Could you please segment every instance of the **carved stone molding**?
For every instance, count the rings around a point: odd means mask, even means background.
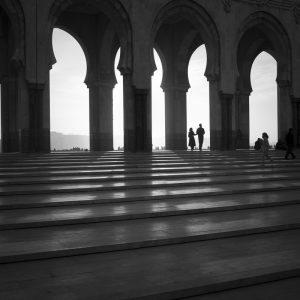
[[[205,74],[205,75],[207,79],[207,81],[212,82],[210,83],[215,82],[219,81],[220,78],[218,74],[214,73],[213,74],[211,73],[207,74]]]
[[[291,86],[291,84],[289,80],[283,79],[276,79],[276,81],[279,87],[282,88],[287,88]]]
[[[295,0],[235,0],[233,1],[240,2],[244,2],[255,5],[272,7],[281,9],[290,10],[291,10],[295,2]]]
[[[233,0],[231,1],[240,2],[251,4],[260,7],[272,8],[289,11],[293,14],[295,21],[296,24],[300,24],[300,0]],[[224,0],[223,2],[224,8],[225,11],[225,2],[228,2]]]
[[[265,6],[269,6],[270,2],[270,0],[260,0],[260,5]]]
[[[230,0],[222,0],[224,10],[226,13],[230,13],[231,11],[232,1]]]
[[[300,22],[300,1],[296,1],[294,4],[293,9],[292,9],[296,24],[299,24]]]

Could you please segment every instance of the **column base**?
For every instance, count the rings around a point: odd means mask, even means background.
[[[222,132],[220,131],[215,130],[211,130],[210,133],[210,150],[222,150]]]
[[[166,138],[166,150],[186,150],[187,148],[187,140],[185,135],[179,134],[175,134],[177,135],[173,135]],[[195,139],[197,139],[197,136],[195,136]],[[197,142],[196,143],[197,145]]]
[[[90,150],[93,151],[113,151],[113,140],[111,134],[107,133],[108,134],[100,133],[91,133],[90,136]]]
[[[50,129],[43,129],[36,131],[28,129],[22,129],[20,133],[20,151],[23,153],[49,153],[50,151]]]
[[[1,147],[1,151],[4,153],[19,152],[19,136],[18,132],[14,131],[16,132],[8,132],[10,133],[6,136],[3,136],[2,139],[1,143],[2,143]]]

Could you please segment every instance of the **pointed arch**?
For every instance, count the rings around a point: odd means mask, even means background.
[[[277,111],[278,105],[278,99],[276,79],[277,71],[277,63],[273,56],[265,52],[261,52],[254,60],[251,70],[251,83],[253,90],[249,99],[249,141],[253,146],[255,141],[258,137],[261,137],[262,129],[268,133],[270,145],[273,145],[278,140],[278,115]]]
[[[181,44],[180,51],[178,55],[182,57],[185,53],[184,52],[188,51],[189,56],[185,56],[187,64],[195,49],[205,43],[208,55],[207,64],[205,75],[208,78],[218,78],[220,73],[220,44],[219,33],[215,23],[206,10],[194,1],[175,0],[162,7],[158,13],[153,23],[152,30],[152,40],[154,48],[158,48],[156,40],[159,31],[164,24],[169,24],[183,20],[192,25],[187,35]],[[187,46],[186,42],[190,43]],[[155,65],[153,59],[153,65]]]
[[[251,67],[255,59],[260,53],[264,51],[270,54],[277,62],[278,67],[277,70],[277,82],[281,82],[290,83],[292,76],[292,70],[291,63],[292,59],[291,54],[291,43],[288,34],[280,21],[270,14],[265,12],[256,12],[248,17],[243,23],[240,28],[237,35],[237,73],[239,74],[238,89],[251,93],[252,89],[251,85],[250,76]]]
[[[86,71],[86,58],[83,49],[78,41],[70,32],[56,28],[53,35],[55,54],[57,55],[58,65],[54,67],[50,73],[50,100],[51,149],[61,150],[76,147],[87,149],[89,148],[88,141],[89,122],[88,113],[88,91],[84,84],[84,78]]]
[[[119,63],[118,68],[122,74],[131,73],[132,71],[132,32],[130,20],[128,15],[125,9],[119,0],[115,1],[109,0],[102,1],[98,0],[56,0],[53,4],[50,10],[49,17],[49,28],[48,28],[50,35],[58,20],[62,13],[71,7],[81,7],[87,11],[96,10],[100,12],[105,15],[111,24],[111,26],[107,29],[111,31],[111,27],[115,31],[117,38],[119,44],[115,52],[115,54],[120,46],[121,50],[121,55]],[[53,48],[50,45],[49,50]],[[51,45],[51,41],[49,41],[50,44]]]

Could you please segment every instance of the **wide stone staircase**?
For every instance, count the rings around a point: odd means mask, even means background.
[[[0,155],[0,299],[56,299],[202,299],[206,300],[223,299],[276,299],[293,300],[300,299],[300,160],[285,160],[283,151],[271,151],[274,162],[262,165],[260,153],[251,150],[226,152],[202,151],[160,151],[149,153],[125,154],[121,152],[77,153],[59,152],[39,155],[5,154]]]

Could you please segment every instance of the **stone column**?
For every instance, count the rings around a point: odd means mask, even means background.
[[[235,136],[232,129],[232,104],[233,94],[225,94],[221,92],[220,94],[221,102],[222,125],[222,130],[221,134],[222,136],[221,141],[222,141],[221,145],[221,149],[224,150],[230,150],[234,148],[234,136]]]
[[[88,84],[89,92],[89,102],[90,124],[90,151],[109,151],[113,150],[113,90],[115,83],[94,82]]]
[[[250,137],[249,128],[250,121],[249,112],[249,100],[250,92],[238,92],[236,93],[237,105],[237,110],[236,108],[237,114],[237,129],[235,135],[235,148],[244,149],[249,149],[249,135]]]
[[[132,78],[130,74],[123,74],[124,110],[124,152],[152,152],[152,118],[151,95],[151,88],[144,89],[134,88],[132,85]]]
[[[209,84],[209,93],[210,121],[210,149],[213,150],[219,150],[221,149],[222,141],[222,112],[220,96],[219,89],[219,82],[214,78],[208,78]]]
[[[136,151],[141,152],[152,152],[152,118],[151,95],[151,89],[135,89],[135,103],[136,135]]]
[[[186,96],[187,88],[178,87],[174,86],[168,86],[164,87],[165,99],[165,124],[166,146],[166,150],[187,150],[187,123],[186,100]]]
[[[294,138],[294,142],[296,147],[300,147],[300,98],[294,98],[293,96],[292,101],[293,119],[293,126]]]
[[[2,143],[2,152],[19,152],[18,122],[18,116],[17,109],[18,93],[17,78],[8,77],[4,77],[1,83],[1,121]]]
[[[292,103],[290,93],[290,85],[288,81],[284,80],[277,80],[278,92],[278,139],[284,140],[287,132],[290,127],[292,127]]]
[[[28,129],[21,129],[21,152],[29,152],[33,153],[38,152],[50,152],[50,114],[49,91],[49,81],[47,84],[43,84],[29,83],[28,86],[29,103],[28,104],[29,120]]]
[[[135,105],[135,101],[132,84],[132,79],[131,74],[123,74],[123,99],[124,99],[123,103],[124,125],[124,151],[127,152],[135,152],[136,150],[136,127],[135,114],[136,116],[135,110],[136,112]]]

